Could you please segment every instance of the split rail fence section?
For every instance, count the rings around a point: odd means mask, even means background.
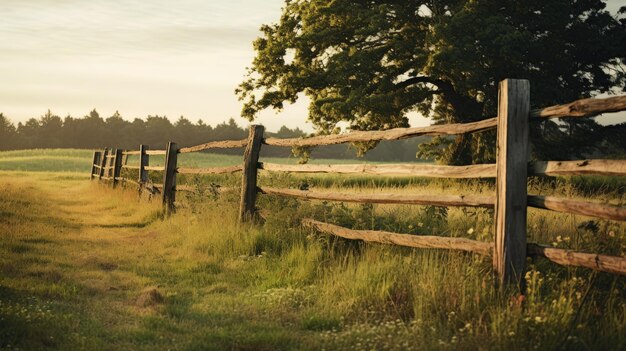
[[[626,258],[579,252],[527,243],[527,207],[530,207],[626,222],[626,207],[547,196],[527,194],[527,179],[528,175],[559,176],[595,174],[613,176],[626,176],[626,160],[594,160],[529,162],[529,124],[546,118],[583,117],[626,110],[626,96],[597,99],[587,99],[530,111],[530,85],[527,80],[505,79],[499,85],[498,116],[472,123],[440,125],[412,128],[398,128],[381,131],[360,131],[343,134],[289,139],[263,138],[264,127],[260,125],[250,126],[248,139],[212,142],[180,149],[171,141],[165,150],[150,150],[142,145],[138,151],[106,150],[94,153],[91,177],[110,181],[113,187],[120,181],[135,183],[142,189],[146,187],[148,170],[164,172],[162,185],[153,187],[161,192],[163,204],[167,211],[173,211],[176,191],[186,189],[176,185],[176,174],[213,174],[243,172],[239,215],[241,221],[251,220],[255,215],[257,193],[309,199],[365,203],[403,204],[482,207],[494,209],[495,243],[490,243],[462,238],[414,235],[367,230],[355,230],[311,219],[303,219],[303,225],[344,238],[420,248],[454,249],[493,256],[493,266],[499,282],[503,285],[510,283],[519,284],[524,273],[526,256],[539,256],[561,265],[578,266],[619,274],[626,274]],[[395,140],[424,135],[451,135],[479,132],[497,128],[497,159],[495,164],[448,166],[413,164],[393,164],[287,165],[258,162],[262,144],[289,147],[306,147],[370,141]],[[351,194],[264,187],[257,187],[257,174],[259,169],[272,172],[401,175],[422,177],[459,178],[496,178],[496,196],[483,196],[396,194]],[[212,168],[177,168],[177,154],[217,148],[238,148],[245,147],[243,164],[239,166]],[[149,167],[149,155],[165,155],[165,167]],[[121,168],[137,169],[137,180],[132,180],[119,177]],[[124,158],[130,155],[139,155],[139,166],[127,166]]]

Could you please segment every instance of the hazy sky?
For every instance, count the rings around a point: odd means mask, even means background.
[[[259,35],[258,29],[263,23],[276,22],[284,0],[65,0],[0,0],[0,100],[0,111],[15,122],[42,115],[48,108],[60,116],[71,115],[79,118],[95,107],[104,118],[118,110],[127,119],[155,114],[166,115],[173,120],[183,115],[194,122],[201,118],[212,126],[233,116],[241,125],[248,122],[239,117],[240,105],[234,93],[254,55],[250,42]],[[277,115],[272,110],[263,113],[259,122],[274,131],[281,125],[304,128],[307,113],[306,103],[301,102]],[[425,119],[413,118],[412,125],[428,124]],[[614,10],[624,0],[613,0],[608,2]]]

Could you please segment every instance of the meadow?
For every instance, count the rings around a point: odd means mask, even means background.
[[[298,225],[301,218],[310,217],[358,229],[378,229],[406,233],[465,237],[485,241],[493,241],[492,211],[483,209],[387,205],[357,205],[261,196],[258,205],[265,219],[255,224],[237,223],[238,191],[215,191],[219,185],[236,186],[241,175],[179,177],[180,183],[197,185],[197,192],[179,194],[176,214],[164,218],[159,201],[138,198],[135,188],[113,188],[88,179],[91,150],[38,150],[0,153],[0,339],[1,349],[116,350],[243,350],[304,349],[316,350],[495,349],[562,349],[621,350],[626,348],[626,278],[579,268],[560,267],[544,260],[529,260],[525,291],[498,291],[494,287],[490,260],[478,255],[440,250],[420,250],[348,241],[313,232]],[[626,224],[530,209],[528,233],[530,241],[581,251],[623,256],[626,249]],[[356,192],[491,193],[494,185],[492,180],[457,181],[363,176],[298,176],[261,172],[260,184]],[[624,206],[626,181],[615,177],[530,178],[529,193],[591,199]],[[190,166],[224,166],[241,162],[239,156],[202,154],[180,162]],[[270,162],[297,162],[293,159],[263,160]],[[321,163],[346,161],[312,160]]]
[[[93,150],[73,149],[34,149],[30,150],[0,151],[0,170],[39,172],[80,172],[89,173]],[[220,167],[241,164],[242,158],[240,152],[235,155],[208,153],[192,153],[179,155],[179,167]],[[299,158],[294,157],[282,158],[278,157],[267,157],[262,160],[268,162],[286,164],[298,164]],[[321,164],[330,164],[345,163],[347,160],[336,159],[314,158],[309,162]],[[153,155],[151,159],[151,165],[158,166],[164,163],[163,156]],[[129,156],[128,163],[137,162],[137,156]],[[354,160],[353,163],[365,163],[361,160]]]

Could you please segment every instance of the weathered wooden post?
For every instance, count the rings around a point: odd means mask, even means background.
[[[169,142],[166,149],[165,164],[163,182],[162,199],[164,208],[167,214],[174,212],[175,193],[177,165],[177,158],[178,148],[174,142]]]
[[[96,174],[96,170],[99,164],[100,156],[101,155],[100,151],[94,151],[93,155],[92,164],[91,170],[90,179],[93,180]]]
[[[99,175],[98,179],[101,180],[105,174],[105,170],[107,165],[108,148],[104,148],[104,149],[101,156],[100,169]]]
[[[106,180],[111,180],[113,172],[114,159],[115,153],[115,149],[111,149],[108,154],[107,157],[105,176]]]
[[[140,195],[143,189],[143,188],[148,181],[148,172],[145,167],[149,166],[149,156],[146,152],[149,146],[141,144],[139,149],[140,153],[139,158],[139,172],[138,176],[139,188]]]
[[[115,155],[113,161],[113,172],[112,187],[116,187],[121,173],[122,161],[122,150],[120,149],[116,149],[115,151]]]
[[[263,138],[264,128],[262,125],[251,125],[249,131],[248,142],[244,153],[241,197],[240,206],[239,221],[242,222],[252,220],[256,210],[255,206],[257,191],[257,183],[258,161]]]
[[[499,90],[497,138],[497,165],[495,223],[494,269],[500,285],[515,284],[520,286],[524,275],[526,255],[527,233],[527,169],[529,142],[530,85],[528,80],[507,79],[500,82]]]

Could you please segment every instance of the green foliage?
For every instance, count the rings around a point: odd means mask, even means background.
[[[262,26],[262,36],[253,42],[256,53],[247,77],[236,90],[243,103],[242,116],[252,119],[265,108],[282,109],[285,102],[295,102],[302,92],[310,99],[309,118],[321,134],[333,132],[341,122],[347,122],[351,130],[376,130],[407,126],[409,112],[420,112],[436,124],[478,121],[496,115],[498,82],[505,78],[522,78],[531,80],[531,100],[534,108],[572,101],[596,93],[623,90],[626,79],[624,45],[626,38],[626,22],[623,11],[615,17],[605,10],[606,4],[601,0],[513,1],[488,0],[484,1],[463,0],[405,1],[312,0],[308,1],[286,1],[279,22]],[[494,159],[494,133],[478,133],[454,138],[445,143],[437,140],[421,153],[446,163],[464,164]],[[560,143],[558,148],[539,145],[536,149],[538,156],[559,159],[587,151],[583,147],[597,146],[590,142],[589,134],[599,127],[591,120],[576,120],[562,126],[548,121],[538,126],[535,134],[549,132]]]
[[[293,146],[291,151],[293,156],[299,158],[298,163],[301,164],[306,164],[310,160],[311,154],[313,147]]]

